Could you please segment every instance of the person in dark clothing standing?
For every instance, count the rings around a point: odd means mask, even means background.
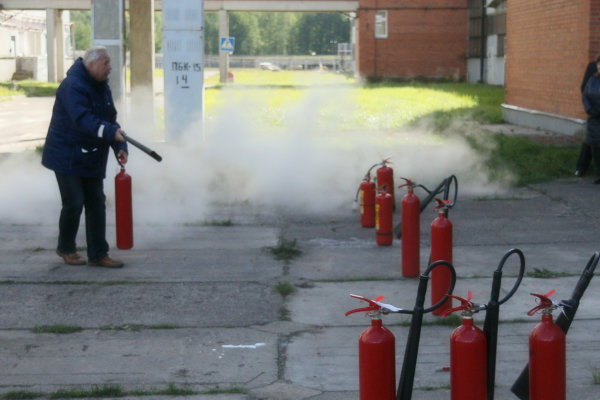
[[[108,76],[111,70],[110,57],[104,47],[94,47],[86,51],[84,58],[78,58],[71,67],[57,90],[52,116],[45,143],[42,158],[42,165],[54,171],[61,196],[62,208],[60,214],[57,253],[68,265],[84,265],[87,261],[77,253],[75,241],[83,208],[85,213],[88,265],[111,268],[123,267],[123,262],[112,259],[108,256],[109,246],[105,238],[106,225],[105,198],[103,186],[110,147],[122,162],[126,164],[128,155],[124,132],[116,121],[117,113],[108,84]]]
[[[592,148],[589,143],[585,140],[582,144],[579,157],[576,166],[575,176],[579,177],[583,176],[590,164],[592,157]],[[586,88],[587,84],[591,77],[592,77],[598,73],[598,63],[600,63],[600,55],[596,57],[596,60],[591,62],[587,65],[581,85],[581,90],[582,96]],[[585,102],[584,105],[585,108]]]
[[[600,174],[600,76],[597,71],[593,76],[590,77],[585,86],[582,96],[582,100],[585,111],[588,115],[586,126],[586,134],[577,165],[577,170],[575,174],[579,177],[583,175],[593,159],[598,174]],[[597,178],[593,183],[600,184],[600,178]],[[597,64],[597,69],[600,69],[600,60]]]
[[[588,64],[582,80],[581,87],[581,93],[583,93],[587,84],[588,80],[598,72],[598,68],[597,63],[600,62],[600,55],[596,57],[596,60],[589,63]]]

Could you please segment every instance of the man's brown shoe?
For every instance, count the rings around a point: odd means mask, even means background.
[[[69,254],[63,253],[58,250],[56,250],[56,254],[63,258],[64,262],[69,265],[85,265],[87,261],[83,258],[77,253],[71,253]]]
[[[110,268],[120,268],[124,266],[123,262],[116,260],[111,259],[109,256],[106,256],[101,259],[97,261],[93,262],[92,261],[88,262],[88,266],[92,266]]]

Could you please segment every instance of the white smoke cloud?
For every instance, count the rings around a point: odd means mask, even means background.
[[[194,124],[179,142],[164,142],[162,132],[154,127],[158,112],[151,115],[146,112],[157,106],[151,102],[133,101],[128,112],[120,112],[120,123],[129,135],[160,153],[164,161],[158,163],[130,145],[130,158],[126,168],[133,180],[134,220],[136,224],[166,224],[199,223],[212,220],[213,205],[237,202],[288,207],[296,212],[325,213],[346,208],[350,214],[356,191],[367,169],[385,157],[391,157],[397,186],[402,175],[432,188],[451,174],[458,176],[460,194],[481,195],[500,192],[501,188],[488,182],[482,159],[461,136],[437,137],[426,127],[410,128],[401,131],[349,130],[340,126],[347,120],[343,114],[353,112],[354,107],[347,90],[339,87],[307,89],[301,100],[286,109],[281,117],[283,126],[265,128],[257,117],[263,111],[257,103],[226,89],[221,90],[225,105],[219,114],[207,122]],[[0,218],[6,223],[56,223],[60,208],[60,198],[53,173],[40,165],[39,154],[22,153],[0,159]],[[111,155],[105,183],[108,209],[107,218],[113,213],[114,185],[111,180],[120,169]],[[338,118],[324,118],[322,113],[333,108]],[[143,93],[136,99],[153,99],[150,93]]]

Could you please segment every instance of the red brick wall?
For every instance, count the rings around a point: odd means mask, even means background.
[[[587,63],[600,52],[600,0],[507,0],[506,72],[505,81],[506,93],[505,98],[506,104],[572,117],[585,118],[581,103],[580,85]]]
[[[360,52],[357,56],[357,70],[361,76],[372,77],[393,77],[406,78],[419,77],[464,79],[466,75],[466,56],[468,41],[468,33],[467,0],[361,0],[357,14],[357,42]],[[375,10],[386,10],[388,14],[388,38],[376,38],[374,34]]]

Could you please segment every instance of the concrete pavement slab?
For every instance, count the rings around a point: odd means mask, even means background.
[[[10,250],[3,252],[3,257],[0,261],[0,281],[29,282],[99,282],[116,281],[139,282],[195,282],[224,281],[235,282],[269,280],[275,281],[282,276],[282,262],[275,260],[265,249],[243,250],[229,250],[217,249],[207,252],[187,250],[136,250],[125,251],[113,250],[110,255],[125,262],[125,268],[111,271],[83,266],[68,266],[51,250],[42,250],[31,252]],[[85,258],[85,250],[81,253]]]
[[[166,324],[181,327],[242,326],[267,323],[278,319],[282,300],[272,284],[248,282],[220,282],[200,283],[190,282],[133,284],[127,283],[103,285],[86,282],[82,284],[44,284],[40,283],[6,284],[0,294],[0,301],[3,311],[0,316],[0,328],[7,329],[22,328],[26,329],[41,325],[65,324],[88,328],[97,328],[109,325],[137,324],[150,326]]]
[[[20,330],[4,330],[0,332],[0,339],[3,344],[0,349],[0,363],[3,372],[0,376],[0,386],[4,390],[23,390],[45,392],[53,392],[60,389],[109,385],[119,386],[123,391],[142,390],[164,390],[171,384],[197,391],[218,387],[222,389],[259,387],[267,385],[277,380],[277,336],[249,328],[239,329],[220,328],[216,329],[163,329],[132,331],[88,330],[67,335],[47,334],[38,334]]]

